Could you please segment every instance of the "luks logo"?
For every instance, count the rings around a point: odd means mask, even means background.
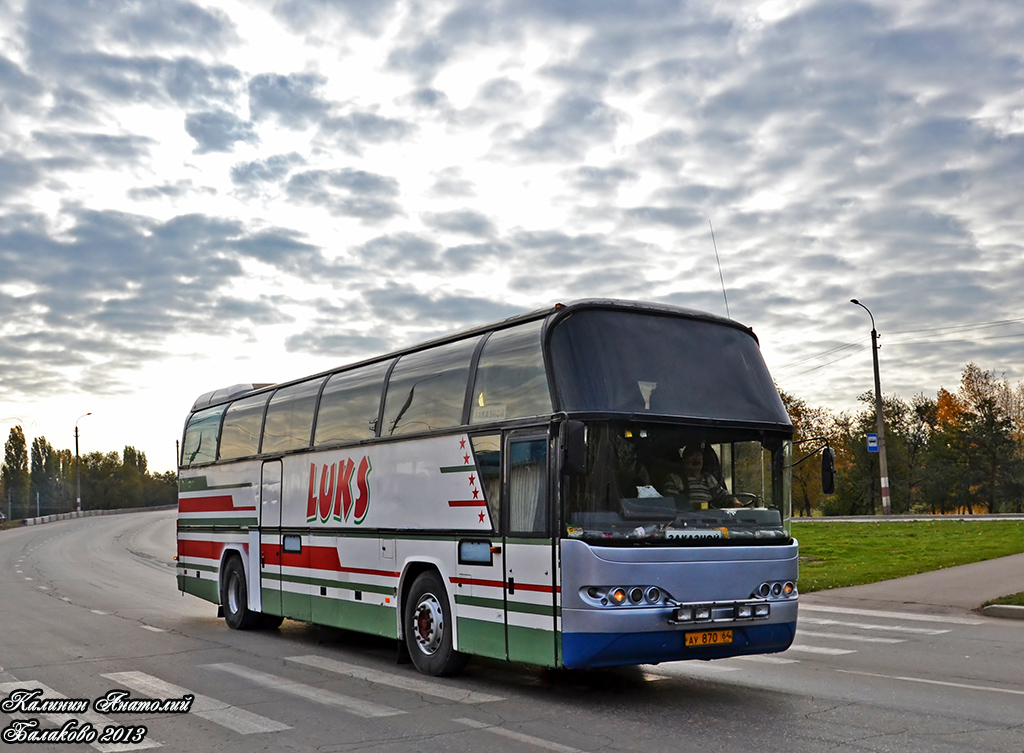
[[[346,459],[330,465],[310,464],[309,486],[307,508],[307,522],[319,521],[324,524],[330,520],[338,522],[348,522],[351,516],[351,521],[357,525],[362,523],[367,513],[370,500],[370,490],[368,481],[371,465],[368,457],[364,455],[357,465],[352,459]],[[357,495],[353,496],[352,486],[354,476]]]

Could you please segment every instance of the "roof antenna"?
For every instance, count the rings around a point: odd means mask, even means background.
[[[730,314],[728,301],[726,293],[726,288],[718,251],[715,239],[712,222],[709,217],[709,225],[710,229],[718,266],[727,315],[727,317],[731,319],[731,314]]]

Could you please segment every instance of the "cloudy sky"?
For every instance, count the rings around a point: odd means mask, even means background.
[[[429,0],[0,0],[0,434],[16,423],[58,447],[73,447],[73,427],[81,414],[82,452],[137,446],[156,470],[171,470],[184,416],[198,394],[233,383],[295,378],[431,337],[574,298],[605,297],[663,301],[723,314],[730,316],[754,327],[778,385],[813,405],[852,411],[871,384],[870,319],[850,298],[870,306],[880,331],[883,392],[909,397],[955,386],[966,362],[1022,380],[1024,249],[1024,5],[1019,2],[791,0]]]

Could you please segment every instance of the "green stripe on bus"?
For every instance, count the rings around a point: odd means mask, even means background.
[[[215,604],[220,604],[219,586],[215,579],[207,579],[188,577],[179,574],[177,578],[179,590],[188,593]]]
[[[507,625],[509,658],[514,661],[524,662],[549,667],[557,666],[555,655],[556,634],[553,629],[549,631],[512,625]]]
[[[334,588],[381,594],[387,596],[395,596],[396,588],[392,587],[346,581],[342,581],[288,574],[281,574],[262,572],[262,579],[320,587]]]
[[[179,488],[180,492],[191,492],[215,490],[223,490],[249,488],[253,486],[252,482],[222,485],[209,486],[205,475],[200,477],[184,478],[179,481]]]
[[[258,523],[258,519],[254,517],[248,518],[237,517],[235,518],[205,518],[178,518],[178,525],[179,529],[185,528],[218,527],[232,527],[236,528],[249,527],[255,527]]]
[[[509,612],[524,614],[531,614],[547,616],[560,616],[561,612],[560,607],[556,608],[551,605],[541,605],[512,601],[507,604],[507,608]],[[475,607],[494,609],[504,612],[506,608],[506,603],[504,600],[470,596],[461,596],[457,595],[455,599],[456,604]]]
[[[458,650],[470,654],[492,658],[506,659],[505,634],[505,628],[502,622],[489,622],[461,617],[457,619],[458,643]]]
[[[476,472],[476,468],[475,465],[462,465],[460,466],[454,466],[440,467],[439,469],[442,474],[455,473]]]

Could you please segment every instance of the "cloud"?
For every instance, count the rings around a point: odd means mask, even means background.
[[[222,110],[209,112],[191,113],[185,117],[185,130],[197,143],[196,154],[212,152],[231,152],[238,141],[256,144],[259,140],[252,123],[243,121],[232,114]]]
[[[434,229],[474,236],[490,237],[496,234],[497,228],[491,219],[479,212],[471,210],[456,210],[448,212],[428,213],[422,216],[424,224]]]
[[[368,223],[377,223],[402,214],[403,210],[394,199],[399,193],[399,185],[396,179],[365,171],[347,168],[332,170],[311,170],[293,174],[288,180],[286,186],[287,195],[294,200],[308,204],[322,206],[332,215],[354,217]]]
[[[42,174],[37,164],[18,155],[17,154],[0,154],[0,199],[5,199],[19,194],[39,183],[42,178]]]
[[[250,79],[248,86],[251,117],[255,120],[273,118],[286,127],[300,129],[319,122],[327,115],[331,105],[314,92],[326,83],[326,78],[316,74],[298,74],[282,75],[266,73],[257,75]]]

